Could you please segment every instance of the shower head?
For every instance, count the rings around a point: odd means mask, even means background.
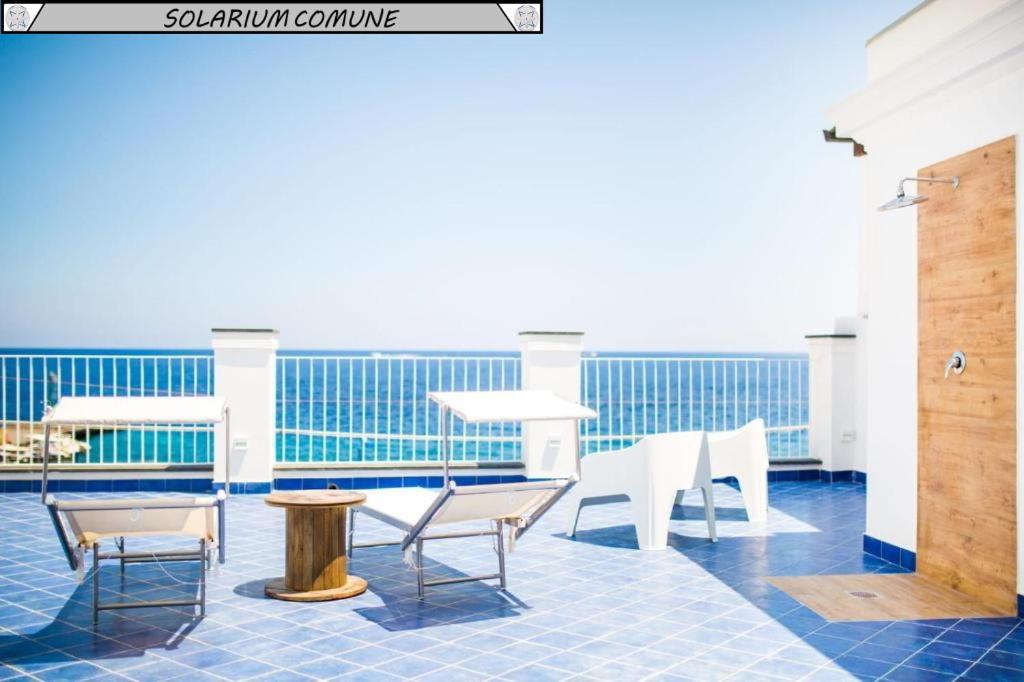
[[[897,209],[921,203],[928,200],[927,195],[913,195],[907,196],[903,188],[904,183],[909,180],[921,182],[938,182],[951,184],[954,190],[959,186],[959,177],[955,176],[951,178],[931,178],[909,177],[904,178],[899,182],[897,194],[897,197],[887,202],[878,208],[879,211],[885,211]]]
[[[878,211],[883,211],[892,210],[909,206],[927,201],[928,197],[924,195],[913,195],[907,196],[902,191],[897,194],[896,198],[893,199],[879,207]]]

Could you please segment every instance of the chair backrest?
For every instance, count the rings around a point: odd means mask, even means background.
[[[81,544],[85,538],[118,535],[180,535],[217,541],[217,507],[215,498],[163,498],[110,499],[88,500],[62,500],[53,502],[56,508],[65,518],[76,541]]]
[[[559,493],[566,485],[565,481],[545,481],[463,486],[458,486],[431,518],[429,525],[434,525],[474,520],[513,519],[530,519],[533,512],[542,508],[552,496]]]
[[[618,494],[626,487],[633,485],[647,485],[651,473],[658,480],[671,480],[678,489],[686,489],[708,474],[710,466],[707,439],[703,431],[650,434],[632,446],[620,450],[587,454],[582,463],[582,481],[589,494]]]
[[[745,470],[753,466],[759,469],[767,470],[769,465],[769,456],[767,446],[765,424],[764,419],[758,418],[735,430],[708,433],[708,442],[712,474],[716,479],[733,475],[740,469]]]
[[[672,480],[677,489],[692,488],[700,480],[708,476],[710,471],[708,447],[706,435],[703,431],[692,431],[657,434],[646,436],[635,446],[648,458],[649,468],[656,480]]]

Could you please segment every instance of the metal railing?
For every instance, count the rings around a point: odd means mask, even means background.
[[[646,356],[638,357],[592,356],[582,360],[582,402],[599,413],[597,419],[584,423],[581,438],[583,452],[617,449],[633,444],[644,435],[663,432],[696,430],[717,431],[735,429],[756,418],[765,419],[769,451],[772,459],[794,459],[808,457],[808,359],[804,356],[768,357],[680,357]]]
[[[46,404],[54,404],[61,396],[184,396],[213,394],[213,355],[103,354],[0,354],[0,447],[2,451],[0,467],[38,464],[41,456],[41,420]],[[208,464],[213,461],[213,433],[211,427],[198,425],[172,425],[123,428],[84,428],[73,431],[61,431],[55,436],[52,450],[58,463],[68,465]]]
[[[390,463],[440,461],[440,416],[436,405],[426,399],[429,391],[456,390],[512,390],[520,385],[520,363],[517,355],[493,356],[459,355],[341,355],[317,356],[280,354],[278,358],[277,423],[277,461],[292,463]],[[450,421],[452,461],[517,461],[520,457],[518,423],[466,425],[457,420]]]
[[[277,357],[276,421],[277,459],[281,463],[334,464],[397,464],[440,460],[440,415],[426,393],[439,390],[497,390],[518,388],[522,380],[519,354],[465,355],[302,354],[282,352]],[[691,357],[595,355],[582,358],[581,393],[583,402],[597,411],[599,417],[582,425],[581,442],[585,453],[628,446],[646,434],[679,430],[720,430],[736,428],[757,416],[766,420],[771,458],[784,460],[808,456],[808,361],[806,356],[752,357]],[[212,395],[214,366],[212,354],[94,354],[0,354],[0,424],[3,453],[0,467],[38,463],[43,408],[65,395],[99,396]],[[213,434],[209,427],[184,425],[176,427],[139,427],[128,429],[86,429],[62,434],[56,452],[61,464],[75,465],[209,464],[213,457]],[[465,425],[455,418],[450,424],[453,461],[512,462],[521,459],[520,426],[514,423]]]
[[[438,461],[440,449],[440,418],[437,408],[425,399],[430,390],[499,390],[519,387],[520,365],[517,356],[364,355],[360,356],[278,356],[278,461],[293,463],[389,463]],[[598,418],[582,425],[581,442],[584,453],[626,447],[646,434],[679,430],[724,430],[736,428],[758,417],[766,420],[769,451],[773,460],[807,457],[807,357],[740,357],[734,358],[593,356],[582,359],[581,400],[598,412]],[[466,425],[454,419],[450,423],[454,461],[511,462],[521,458],[518,424]]]

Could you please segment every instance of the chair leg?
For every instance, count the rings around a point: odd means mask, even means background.
[[[125,560],[123,556],[119,559],[120,567],[120,586],[123,594],[126,588],[125,583]],[[123,536],[115,540],[115,545],[120,553],[123,555],[125,551],[125,539]]]
[[[757,523],[767,521],[767,475],[764,471],[745,473],[735,475],[740,486],[740,490],[749,521]]]
[[[416,563],[417,589],[418,597],[420,600],[424,599],[425,594],[425,590],[423,568],[424,559],[423,552],[423,541],[422,537],[417,537],[416,542]]]
[[[700,488],[703,494],[705,511],[708,527],[709,536],[713,542],[718,542],[713,491],[712,485],[710,483]]]
[[[504,546],[504,537],[503,533],[504,523],[499,519],[496,523],[497,529],[497,550],[499,566],[500,586],[500,590],[506,590],[507,586],[506,571],[506,562]]]
[[[223,565],[226,560],[226,499],[218,499],[218,522],[217,548],[218,556],[218,562]]]
[[[354,528],[356,516],[355,510],[350,507],[347,510],[347,517],[348,524],[347,529],[346,548],[346,552],[348,559],[352,559],[354,535]]]
[[[676,495],[675,489],[666,491],[654,491],[649,499],[643,496],[630,497],[630,506],[634,519],[639,547],[643,550],[664,550],[667,546],[668,529],[672,511],[673,502]]]
[[[99,569],[100,565],[99,554],[100,547],[98,542],[94,542],[92,546],[93,560],[93,624],[94,628],[98,626],[99,608]]]
[[[200,618],[205,618],[206,612],[206,602],[207,572],[206,568],[207,562],[207,551],[206,540],[204,539],[199,541],[200,549]]]
[[[567,537],[574,537],[576,533],[579,518],[582,507],[583,498],[570,492],[567,496],[569,499],[565,500],[568,510],[566,533]]]

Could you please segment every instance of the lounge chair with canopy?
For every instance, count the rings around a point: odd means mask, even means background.
[[[42,462],[42,497],[71,569],[84,573],[85,551],[92,551],[93,625],[97,624],[100,610],[148,607],[199,606],[201,617],[205,615],[206,593],[206,571],[213,549],[217,550],[219,563],[225,562],[225,505],[229,483],[230,462],[225,467],[225,487],[214,496],[178,496],[61,500],[48,493],[51,430],[63,426],[121,427],[145,425],[210,425],[223,422],[226,441],[230,443],[229,411],[223,398],[211,397],[64,397],[53,407],[48,407],[42,421],[44,426]],[[122,573],[126,564],[169,561],[198,561],[200,569],[199,594],[196,599],[99,603],[99,569],[101,560],[119,560]],[[126,552],[126,538],[173,536],[196,540],[199,546],[193,550],[179,548],[160,551]],[[101,552],[100,544],[108,540],[113,541],[117,551]]]
[[[440,407],[441,447],[444,487],[440,492],[418,487],[366,491],[367,499],[363,505],[351,508],[352,518],[349,524],[349,553],[354,548],[395,545],[405,552],[414,546],[418,596],[422,599],[427,586],[497,579],[502,590],[507,587],[504,532],[508,528],[510,542],[518,538],[537,522],[579,479],[579,420],[597,417],[593,410],[543,390],[508,391],[431,392],[427,396]],[[571,457],[557,456],[562,444],[552,443],[542,452],[526,452],[526,477],[542,479],[510,483],[481,484],[458,486],[449,474],[450,438],[448,424],[451,413],[467,424],[572,420],[575,435]],[[427,580],[423,572],[423,546],[425,541],[473,536],[494,536],[498,558],[498,573]],[[355,515],[363,513],[397,528],[403,533],[402,540],[353,544]],[[474,530],[436,531],[439,526],[461,522],[477,522],[487,525]]]

